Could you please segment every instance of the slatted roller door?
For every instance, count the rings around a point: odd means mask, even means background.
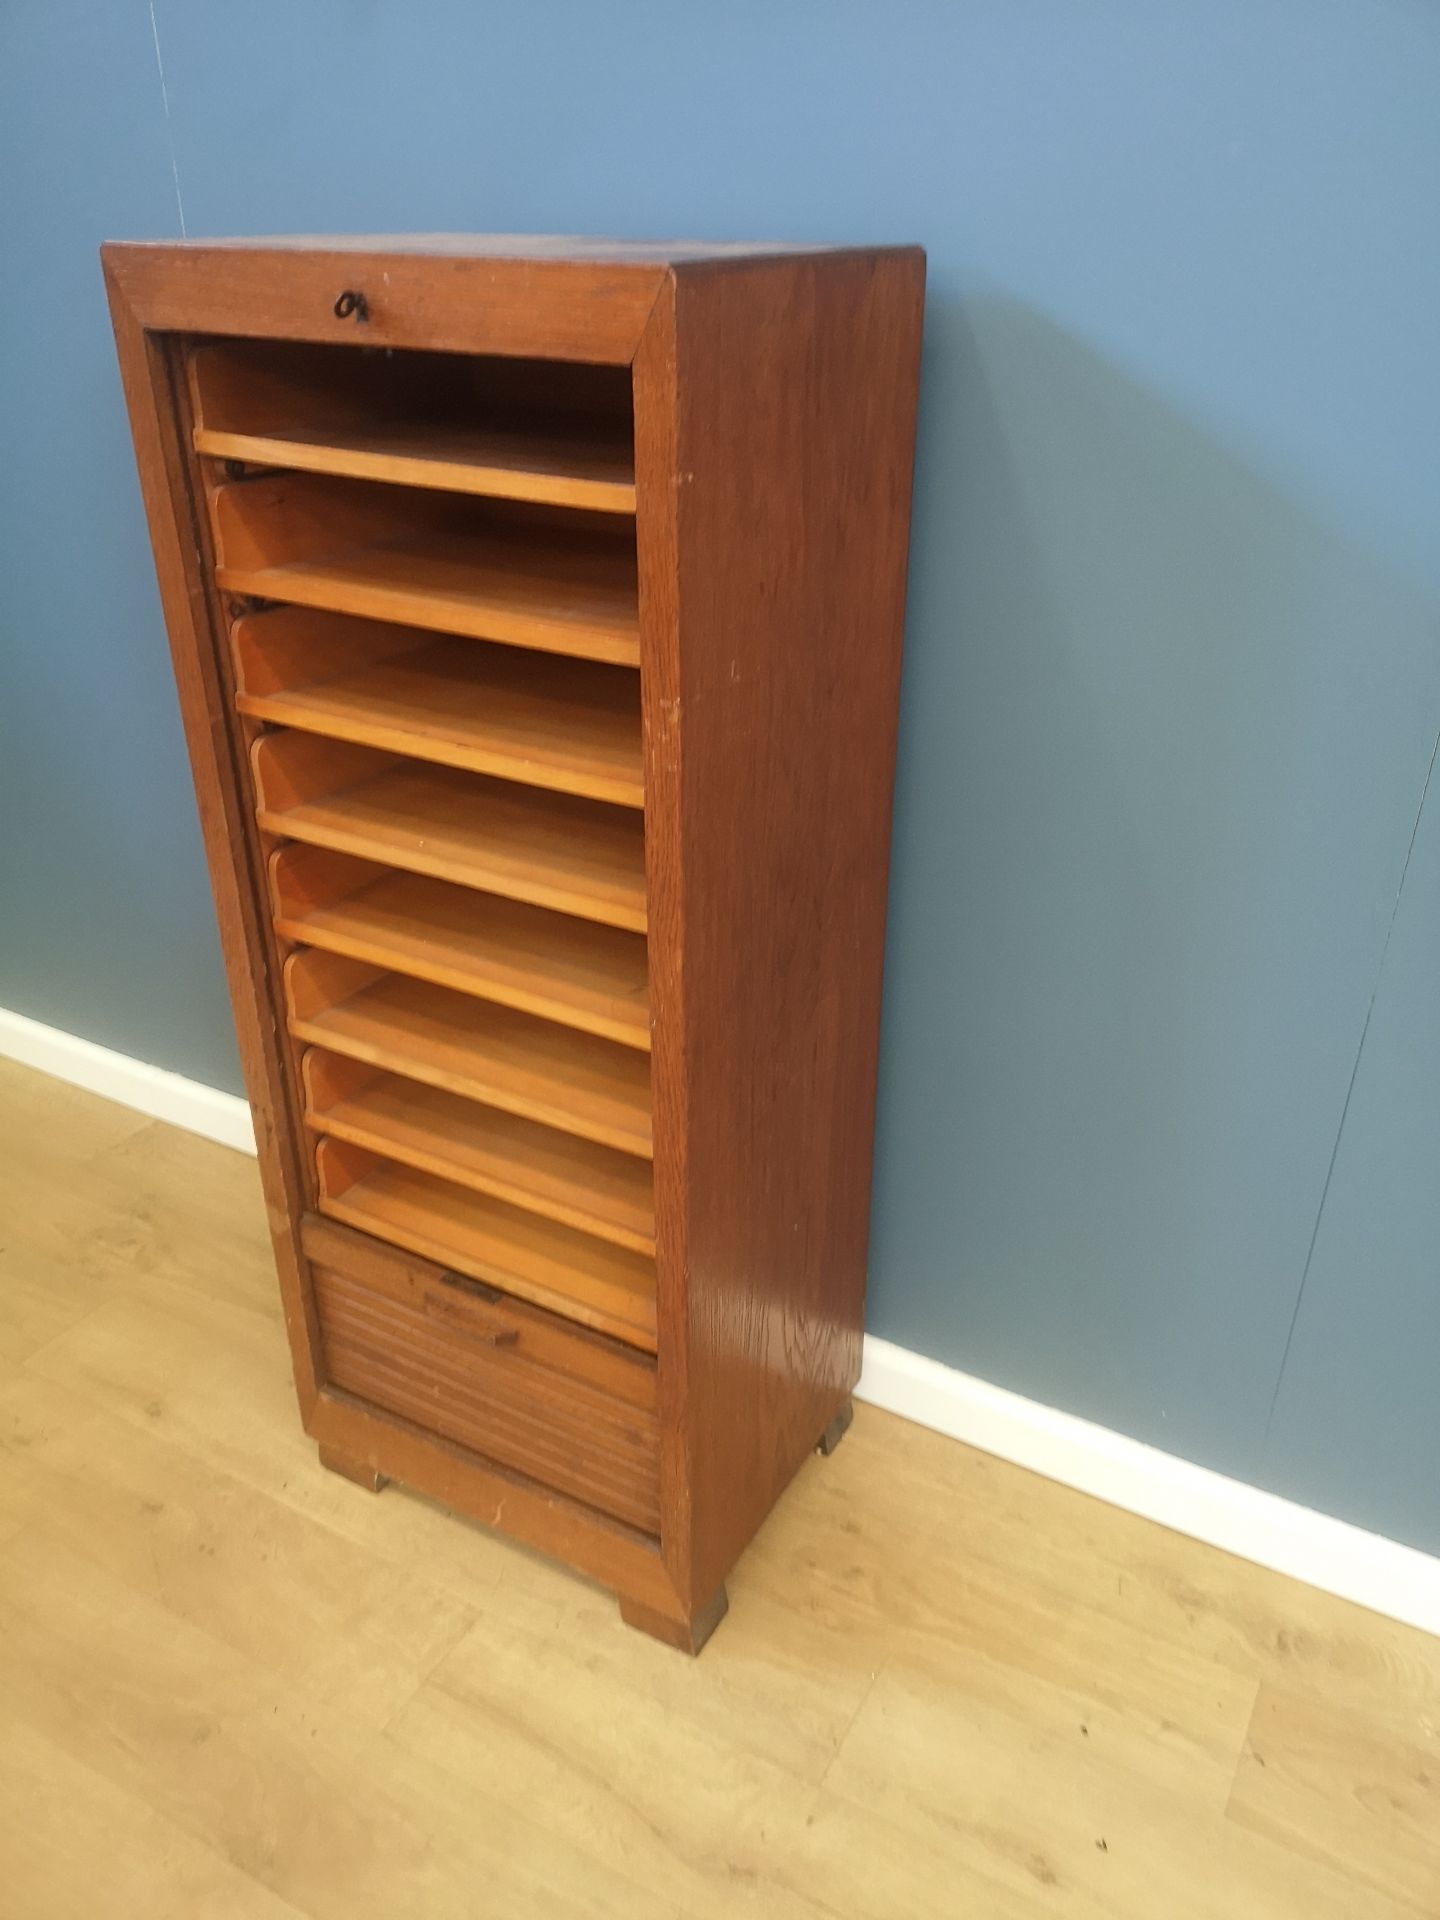
[[[202,342],[186,355],[194,443],[203,471],[237,707],[249,745],[251,785],[267,856],[269,903],[284,957],[284,1012],[296,1050],[319,1211],[409,1254],[646,1355],[656,1347],[642,763],[631,402],[626,370],[265,343]],[[363,1351],[369,1392],[394,1375],[395,1410],[416,1418],[426,1399],[416,1356],[438,1356],[445,1326],[384,1359],[385,1312],[346,1306],[342,1282],[331,1275],[316,1295],[337,1363]],[[614,1508],[649,1525],[654,1498],[629,1492]],[[481,1386],[464,1418],[486,1432]]]

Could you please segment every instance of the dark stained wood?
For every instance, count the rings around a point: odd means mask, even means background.
[[[670,1615],[622,1594],[620,1598],[620,1612],[624,1623],[692,1657],[698,1654],[728,1611],[728,1593],[723,1585],[705,1605],[688,1615]]]
[[[367,1491],[377,1494],[389,1484],[387,1477],[371,1464],[344,1456],[322,1444],[318,1450],[321,1465],[326,1469],[350,1480]]]
[[[680,1608],[653,1537],[520,1473],[434,1434],[399,1415],[376,1409],[332,1386],[320,1392],[307,1431],[323,1446],[352,1458],[382,1462],[386,1477],[577,1568],[618,1593],[678,1618]]]
[[[465,1295],[437,1280],[412,1307],[335,1271],[319,1268],[315,1280],[327,1377],[337,1386],[556,1488],[646,1531],[658,1532],[657,1438],[654,1418],[582,1381],[559,1377],[532,1359],[522,1344],[497,1344]]]
[[[413,1487],[566,1560],[616,1589],[629,1622],[693,1653],[723,1613],[725,1575],[803,1458],[838,1437],[859,1369],[892,778],[923,281],[920,251],[670,247],[431,236],[107,247],[106,271],[230,974],[305,1424],[332,1461]],[[260,353],[283,352],[276,423],[308,440],[336,421],[342,447],[402,461],[371,481],[242,480],[244,512],[273,496],[371,538],[475,511],[408,483],[392,422],[369,441],[365,405],[345,413],[344,351],[327,361],[311,413],[303,374],[317,347],[381,346],[474,360],[478,397],[506,393],[504,362],[516,367],[512,412],[552,422],[592,393],[607,416],[632,369],[645,884],[605,902],[567,830],[592,831],[608,810],[518,785],[503,809],[492,776],[418,762],[401,726],[366,734],[398,752],[293,732],[258,736],[267,712],[237,713],[208,512],[227,476],[195,443],[185,355],[220,338],[252,342],[226,361],[228,431],[244,433],[247,369]],[[649,995],[656,1357],[501,1294],[476,1304],[432,1263],[315,1215],[316,1181],[264,879],[264,859],[291,836],[329,852],[337,904],[398,866],[477,900],[493,892],[646,934]],[[454,927],[428,957],[421,926],[397,961],[468,1022],[490,988]],[[462,1194],[526,1175],[521,1134],[487,1140],[465,1128]],[[335,951],[304,958],[379,978],[385,940],[370,922],[326,928]],[[491,524],[553,546],[563,573],[565,533],[554,506],[501,506]],[[370,1166],[387,1144],[360,1134],[320,1141],[333,1176]],[[412,1151],[420,1173],[446,1181],[443,1101]],[[574,1226],[589,1174],[577,1166],[574,1208],[559,1187],[534,1197]],[[327,709],[359,696],[337,687],[333,699],[306,693],[316,726],[359,724]],[[363,292],[370,319],[336,318],[337,293]],[[339,1096],[363,1102],[370,1079],[350,1065]],[[290,561],[257,519],[257,560]],[[444,414],[444,362],[421,380]],[[540,975],[515,1003],[545,1009]],[[595,940],[582,928],[572,947],[580,971]],[[576,369],[547,394],[546,365]],[[428,895],[407,881],[411,919]],[[545,872],[524,877],[532,842]],[[565,1046],[595,1043],[564,1024]]]
[[[703,1605],[855,1384],[860,1368],[888,856],[923,286],[923,255],[902,251],[676,270],[673,299],[658,302],[636,363],[636,442],[647,795],[659,1338],[667,1565],[691,1607]]]
[[[245,1084],[255,1125],[257,1151],[302,1421],[311,1417],[317,1392],[317,1330],[307,1268],[299,1249],[298,1222],[311,1196],[292,1049],[275,1015],[278,961],[257,864],[253,812],[238,725],[230,702],[220,613],[210,582],[206,538],[172,344],[147,331],[107,250],[105,280],[197,802]]]
[[[853,1422],[853,1401],[847,1398],[826,1427],[817,1444],[817,1452],[826,1457],[834,1453]]]
[[[378,239],[373,246],[316,242],[310,247],[256,243],[110,244],[101,251],[113,286],[142,330],[319,341],[360,347],[412,348],[628,364],[665,274],[665,262],[493,257],[440,248],[416,253]],[[371,317],[364,323],[334,314],[335,301],[346,289],[364,292]]]
[[[485,1304],[484,1316],[516,1332],[518,1349],[557,1376],[573,1377],[652,1416],[656,1411],[655,1360],[636,1349],[519,1300],[503,1296]],[[306,1215],[300,1226],[305,1253],[317,1264],[345,1274],[359,1284],[418,1311],[425,1296],[442,1280],[444,1268],[316,1215]]]

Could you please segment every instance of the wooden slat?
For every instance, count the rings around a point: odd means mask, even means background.
[[[252,751],[258,791],[260,824],[266,831],[628,930],[644,932],[646,922],[642,816],[570,796],[549,794],[453,769],[423,766],[356,746],[333,744],[295,732],[261,736]]]
[[[358,248],[345,236],[317,239],[297,248],[271,238],[237,244],[108,243],[102,255],[113,302],[132,325],[150,331],[330,342],[354,352],[357,323],[333,314],[337,288],[358,287],[366,290],[370,316],[363,329],[365,346],[602,362],[627,367],[668,268],[665,250],[613,249],[606,254],[577,242],[572,258],[556,252],[477,257],[486,243],[437,235],[417,246],[406,236],[378,236]]]
[[[527,1361],[523,1336],[517,1346],[488,1348],[452,1336],[443,1320],[360,1285],[342,1274],[319,1268],[314,1279],[329,1378],[336,1385],[636,1524],[654,1530],[658,1517],[658,1443],[655,1418]]]
[[[538,426],[533,431],[378,424],[362,428],[287,428],[265,434],[197,428],[193,439],[199,453],[267,465],[456,492],[624,514],[635,512],[634,460],[627,445],[579,425],[563,432]]]
[[[318,848],[292,843],[275,850],[269,863],[276,928],[286,939],[343,954],[566,1024],[646,1051],[651,1046],[644,937]]]
[[[217,580],[226,590],[586,658],[637,666],[639,653],[634,617],[629,610],[634,588],[566,582],[544,552],[527,557],[504,544],[464,536],[428,534],[397,545],[269,566],[217,567]]]
[[[631,540],[596,532],[592,523],[536,519],[544,510],[494,507],[485,517],[473,504],[342,480],[290,474],[220,486],[211,499],[217,546],[216,580],[227,591],[621,665],[639,665],[636,555]]]
[[[395,1414],[502,1465],[521,1469],[533,1482],[554,1488],[652,1534],[658,1532],[658,1470],[638,1471],[633,1462],[596,1447],[593,1428],[582,1428],[577,1409],[563,1426],[552,1425],[540,1408],[524,1397],[509,1406],[494,1393],[488,1375],[477,1378],[465,1355],[453,1353],[431,1327],[398,1324],[388,1311],[369,1318],[337,1306],[326,1275],[316,1283],[317,1306],[325,1322],[324,1347],[328,1376],[332,1386],[381,1411]]]
[[[423,982],[407,979],[337,956],[301,950],[286,961],[285,980],[291,1031],[303,1040],[646,1159],[651,1151],[649,1060],[639,1052]]]
[[[555,1374],[587,1383],[653,1416],[658,1405],[655,1357],[509,1296],[498,1296],[484,1304],[486,1312],[516,1327],[522,1353]],[[444,1269],[416,1255],[310,1212],[302,1219],[301,1238],[310,1260],[408,1305],[421,1309],[430,1287],[441,1278]]]
[[[302,1062],[307,1122],[314,1130],[371,1149],[404,1164],[451,1180],[643,1254],[654,1256],[652,1173],[647,1162],[404,1077],[379,1071],[359,1061],[309,1048]]]
[[[639,686],[634,671],[455,639],[415,645],[413,630],[358,622],[314,612],[290,610],[242,618],[234,632],[238,707],[257,718],[548,789],[635,807],[643,805]],[[379,657],[346,658],[339,650],[360,640],[380,649]]]
[[[322,1138],[317,1148],[321,1211],[350,1225],[649,1351],[654,1351],[654,1267],[651,1261],[434,1177],[386,1161],[361,1149]]]

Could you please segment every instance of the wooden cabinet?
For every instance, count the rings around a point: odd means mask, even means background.
[[[304,1422],[326,1463],[373,1487],[392,1477],[566,1560],[617,1590],[626,1620],[693,1650],[724,1611],[727,1572],[807,1453],[843,1427],[860,1363],[888,847],[923,281],[918,249],[787,251],[439,237],[107,246],[105,271],[223,936]]]

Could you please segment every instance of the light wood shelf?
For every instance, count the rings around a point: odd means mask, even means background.
[[[308,1123],[314,1130],[375,1151],[401,1163],[475,1189],[639,1253],[654,1256],[654,1220],[651,1169],[645,1161],[351,1059],[311,1047],[301,1061]]]
[[[296,343],[284,348],[233,340],[208,343],[187,355],[195,451],[210,458],[457,493],[629,515],[636,509],[629,370],[511,361],[502,367],[461,357],[417,354],[335,358],[333,350]]]
[[[239,619],[233,633],[239,709],[252,717],[552,790],[634,807],[644,804],[639,684],[635,671],[460,639],[433,640],[410,629],[303,610],[283,610]]]
[[[643,1053],[524,1014],[337,955],[302,950],[289,957],[284,970],[290,1030],[302,1040],[645,1159],[651,1154],[650,1063]]]
[[[432,502],[448,510],[453,500],[358,482],[289,474],[222,485],[213,494],[217,550],[216,581],[228,592],[632,667],[639,663],[637,579],[634,540],[560,517],[524,519],[525,508],[476,513],[476,502],[460,502],[469,515],[423,510]]]
[[[646,1051],[650,1045],[646,950],[642,936],[293,842],[275,850],[270,859],[271,895],[277,931],[287,940],[318,947],[517,1008]]]
[[[632,931],[644,932],[647,923],[642,815],[635,811],[526,788],[463,771],[426,765],[358,746],[286,731],[261,736],[252,747],[261,825],[265,831]]]
[[[655,1278],[652,1260],[352,1146],[323,1137],[316,1148],[321,1211],[333,1218],[634,1345],[655,1351]]]
[[[197,428],[194,438],[198,453],[270,466],[484,496],[625,514],[635,512],[634,458],[627,447],[578,423],[567,431],[475,429],[378,423],[361,428],[287,429],[266,434]]]

